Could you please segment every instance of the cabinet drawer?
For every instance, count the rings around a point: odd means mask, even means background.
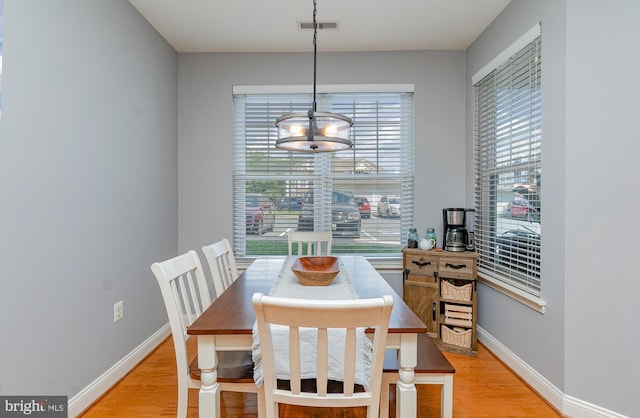
[[[440,277],[455,278],[467,278],[471,279],[475,278],[474,265],[474,259],[456,258],[441,258],[439,262],[439,267],[438,269]]]
[[[412,274],[416,274],[433,276],[436,270],[438,262],[438,258],[417,254],[406,255],[405,263],[406,261],[405,269],[408,269]]]

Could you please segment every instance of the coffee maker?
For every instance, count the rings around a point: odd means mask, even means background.
[[[466,210],[462,208],[445,208],[443,211],[443,224],[444,228],[443,235],[443,239],[444,243],[443,248],[446,251],[459,252],[466,251],[468,240],[468,233],[465,225],[465,220]]]

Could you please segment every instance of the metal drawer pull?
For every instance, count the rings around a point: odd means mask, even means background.
[[[414,260],[411,262],[417,265],[417,266],[424,267],[424,266],[431,265],[431,262],[429,261],[418,261]]]
[[[436,320],[436,315],[437,309],[435,301],[432,305],[432,321],[435,322]]]
[[[453,265],[455,264],[446,263],[446,267],[448,267],[454,269],[461,269],[466,267],[466,264],[461,264]]]

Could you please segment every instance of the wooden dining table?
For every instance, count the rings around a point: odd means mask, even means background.
[[[284,263],[285,257],[257,258],[238,278],[234,283],[218,297],[188,329],[188,334],[197,336],[198,356],[198,366],[201,370],[201,386],[199,394],[199,417],[220,417],[220,388],[216,380],[217,351],[252,350],[252,331],[255,321],[255,315],[251,301],[253,294],[259,292],[267,295],[278,277]],[[384,295],[391,295],[394,301],[387,340],[387,348],[398,349],[399,379],[396,386],[396,416],[404,418],[415,418],[417,414],[417,394],[414,382],[414,369],[416,365],[417,349],[417,334],[427,332],[426,326],[406,304],[369,262],[362,256],[339,255],[341,262],[347,272],[359,298],[375,298]]]

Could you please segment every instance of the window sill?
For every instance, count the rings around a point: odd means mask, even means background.
[[[478,277],[478,281],[483,284],[507,296],[540,313],[543,314],[545,313],[546,302],[535,296],[529,294],[495,279],[487,277],[482,277],[479,273]]]

